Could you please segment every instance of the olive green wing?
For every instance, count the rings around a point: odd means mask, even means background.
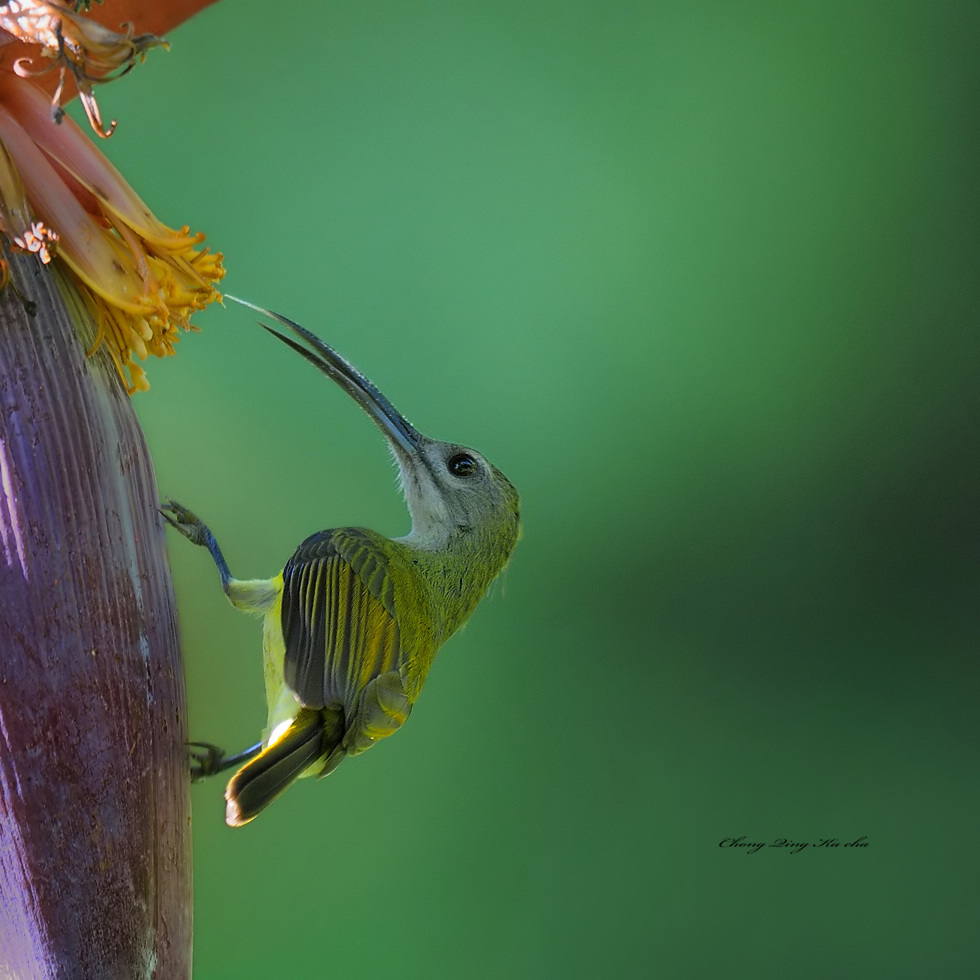
[[[399,669],[402,652],[400,632],[396,616],[394,591],[378,536],[361,529],[349,528],[319,532],[302,543],[284,568],[281,622],[285,646],[284,681],[306,708],[344,708],[349,725],[367,686],[376,678]]]

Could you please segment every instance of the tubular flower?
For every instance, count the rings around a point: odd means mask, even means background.
[[[224,274],[221,255],[200,247],[204,234],[191,234],[186,226],[176,232],[161,223],[112,165],[70,118],[51,112],[47,96],[21,73],[0,72],[0,229],[15,248],[37,252],[44,263],[56,256],[72,271],[98,326],[97,344],[107,344],[129,392],[149,387],[143,370],[134,359],[173,354],[180,329],[191,330],[190,315],[222,297],[215,287]],[[16,5],[22,18],[42,7],[58,11],[61,27],[37,20],[43,27],[30,40],[43,42],[50,32],[66,51],[68,26],[87,25],[79,36],[101,38],[108,34],[130,45],[129,63],[146,48],[142,38],[114,34],[58,4],[27,4],[5,4],[0,23],[7,31]],[[82,75],[72,69],[81,92],[92,74],[127,65],[124,55],[107,53],[108,40],[100,46],[74,47],[67,63],[83,65]],[[85,59],[90,50],[97,51],[96,69]],[[103,136],[97,112],[88,118]]]

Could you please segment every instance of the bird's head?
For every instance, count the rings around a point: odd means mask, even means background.
[[[520,534],[520,502],[518,493],[507,477],[476,450],[457,444],[438,441],[419,435],[416,447],[408,452],[392,440],[392,449],[398,463],[403,490],[413,522],[411,539],[421,547],[439,547],[445,544],[470,539],[475,543],[491,538],[505,550],[503,561],[508,557]]]
[[[340,354],[302,326],[285,317],[231,296],[227,297],[274,318],[298,338],[301,343],[264,324],[267,329],[344,389],[382,430],[396,460],[405,497],[412,520],[412,532],[404,540],[418,548],[428,550],[447,548],[464,552],[479,552],[498,561],[494,574],[506,563],[520,534],[520,496],[507,478],[477,451],[458,444],[433,440],[419,432],[391,403],[377,387]]]

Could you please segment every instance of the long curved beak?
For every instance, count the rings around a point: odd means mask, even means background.
[[[423,438],[420,432],[399,413],[377,387],[340,354],[305,328],[286,317],[225,293],[224,297],[274,319],[294,333],[309,346],[304,346],[260,321],[260,325],[307,360],[335,382],[354,399],[378,426],[391,443],[409,456],[416,456]]]

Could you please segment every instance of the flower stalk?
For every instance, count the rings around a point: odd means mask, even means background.
[[[134,0],[111,0],[93,10],[101,25],[66,3],[20,0],[0,4],[0,536],[0,977],[189,977],[192,916],[186,710],[175,603],[158,512],[158,494],[150,458],[129,395],[148,386],[139,360],[172,353],[193,312],[220,298],[221,256],[201,247],[202,235],[163,226],[79,127],[61,112],[62,102],[77,91],[97,135],[107,137],[93,87],[127,72],[165,31],[204,5],[203,0],[172,0],[147,6]]]
[[[35,254],[8,256],[18,291],[35,305],[33,317],[9,287],[0,297],[0,975],[31,977],[105,976],[110,977],[189,976],[191,931],[189,800],[186,755],[186,712],[175,605],[157,511],[158,496],[149,455],[130,400],[105,346],[87,356],[97,328],[73,281],[55,264],[44,265]]]

